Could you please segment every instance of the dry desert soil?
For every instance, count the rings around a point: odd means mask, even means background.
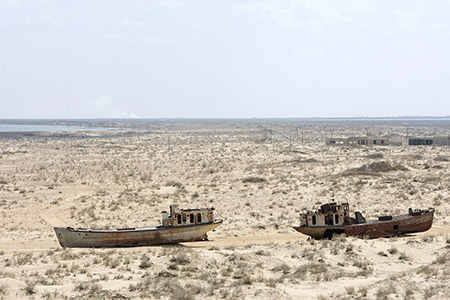
[[[77,125],[99,126],[99,131],[12,133],[0,133],[0,299],[408,299],[450,299],[450,148],[446,146],[325,146],[325,138],[370,135],[395,137],[402,141],[406,134],[420,136],[449,135],[449,121],[373,121],[226,120],[104,120],[100,121],[71,121]],[[160,224],[160,211],[168,209],[171,203],[183,208],[214,207],[216,217],[225,219],[223,225],[208,234],[211,241],[147,247],[103,249],[64,249],[58,244],[53,226],[96,228],[140,227]],[[291,228],[299,223],[299,213],[331,201],[349,202],[352,210],[359,210],[369,219],[382,215],[405,214],[409,208],[436,208],[433,227],[427,232],[392,238],[366,239],[339,236],[329,240],[311,240]]]

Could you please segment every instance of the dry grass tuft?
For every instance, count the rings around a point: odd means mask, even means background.
[[[33,295],[37,292],[36,289],[36,282],[28,281],[27,280],[26,285],[22,290],[25,294],[29,296]]]
[[[434,160],[434,161],[445,162],[449,162],[450,160],[449,156],[439,155],[435,157]]]
[[[182,252],[180,252],[176,254],[170,259],[170,262],[180,265],[186,265],[190,263],[191,261],[191,260],[187,254]]]
[[[69,299],[74,300],[83,300],[98,299],[102,299],[107,300],[105,299],[112,300],[124,300],[131,299],[119,293],[114,291],[104,290],[90,290],[90,291],[84,294],[73,297]]]
[[[2,283],[1,285],[0,283],[0,299],[2,299],[9,294],[9,289],[7,284],[6,283]]]
[[[147,269],[153,265],[152,262],[151,262],[149,257],[144,254],[141,259],[141,261],[139,265],[139,268],[142,269]]]
[[[251,177],[247,177],[243,179],[242,180],[243,183],[263,183],[267,181],[265,178],[252,176]]]
[[[386,161],[381,161],[379,162],[375,162],[368,164],[366,164],[360,167],[347,170],[347,171],[343,172],[343,175],[377,175],[383,173],[391,172],[396,171],[405,171],[409,170],[405,167],[399,164],[392,164]]]
[[[370,154],[366,156],[366,158],[373,159],[380,159],[384,157],[382,153],[372,153],[374,154]]]

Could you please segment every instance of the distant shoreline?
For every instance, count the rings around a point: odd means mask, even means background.
[[[0,118],[0,124],[7,124],[30,123],[55,122],[59,123],[64,122],[94,122],[117,121],[135,122],[150,121],[209,121],[207,120],[216,121],[262,121],[318,121],[359,121],[374,120],[378,121],[387,120],[397,120],[401,121],[406,120],[450,120],[450,116],[401,116],[397,117],[297,117],[290,117],[258,118],[260,117],[254,118],[249,117],[247,118],[23,118],[25,119],[17,118]]]
[[[209,118],[186,118],[120,119],[0,119],[0,132],[71,132],[94,131],[127,130],[160,130],[164,128],[182,128],[212,126],[218,126],[221,124],[233,127],[248,126],[258,128],[268,128],[279,125],[287,124],[298,128],[312,126],[346,126],[353,127],[357,126],[372,127],[402,127],[404,128],[420,126],[425,127],[450,128],[450,117],[386,117],[382,118],[368,117],[354,117],[352,118],[234,118],[223,118],[219,119]]]

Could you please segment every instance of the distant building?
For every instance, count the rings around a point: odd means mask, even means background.
[[[327,138],[326,141],[326,145],[332,146],[337,145],[349,146],[364,145],[379,145],[383,146],[385,145],[389,145],[389,140],[388,138],[376,137],[349,137],[347,138]]]
[[[326,138],[326,146],[354,146],[363,145],[361,146],[369,145],[369,146],[373,145],[378,146],[394,145],[398,146],[403,144],[405,144],[405,138],[397,137],[393,137],[392,139],[383,137],[348,137],[346,138],[340,137],[336,138]],[[448,136],[424,137],[409,137],[406,141],[406,145],[414,146],[419,145],[429,145],[446,146],[450,146],[450,135]]]
[[[349,137],[348,139],[349,145],[389,145],[389,139],[385,138],[373,137]]]
[[[326,145],[348,145],[348,139],[346,138],[327,138],[326,141]]]
[[[430,145],[449,146],[450,144],[450,136],[445,137],[441,136],[439,137],[411,137],[407,138],[407,145],[415,146],[418,145]]]

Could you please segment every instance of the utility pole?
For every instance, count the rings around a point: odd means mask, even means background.
[[[405,145],[408,145],[408,139],[409,133],[409,129],[407,126],[406,131]]]
[[[168,143],[168,151],[170,154],[171,150],[170,137],[170,136],[168,136],[167,145]]]

